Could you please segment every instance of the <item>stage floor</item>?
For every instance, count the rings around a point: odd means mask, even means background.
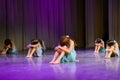
[[[77,59],[80,61],[73,63],[63,63],[54,65],[50,64],[49,63],[53,57],[54,51],[49,51],[45,52],[43,56],[41,57],[37,57],[27,58],[25,57],[27,53],[25,52],[20,52],[19,55],[18,55],[0,56],[0,80],[120,80],[120,59],[119,57],[108,59],[104,59],[104,54],[100,54],[100,57],[95,57],[93,54],[93,50],[77,50]]]

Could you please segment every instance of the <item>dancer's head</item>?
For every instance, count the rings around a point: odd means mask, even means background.
[[[95,43],[99,43],[98,44],[102,42],[102,39],[101,38],[97,38],[95,41]]]
[[[107,42],[107,46],[109,46],[110,47],[115,45],[116,41],[114,40],[108,40]]]
[[[6,39],[4,42],[5,45],[7,46],[12,44],[10,39]]]
[[[31,44],[38,44],[39,40],[35,39],[33,39],[32,41],[31,39]]]
[[[66,36],[62,36],[60,40],[60,45],[62,46],[64,46],[67,45],[65,46],[69,45],[70,41],[70,37],[68,35]]]

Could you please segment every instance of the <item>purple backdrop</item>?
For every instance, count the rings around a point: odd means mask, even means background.
[[[77,12],[76,11],[75,7],[73,8],[70,7],[76,5],[76,1],[68,0],[0,0],[0,6],[1,4],[0,11],[1,12],[0,14],[1,18],[0,18],[2,22],[1,23],[1,27],[2,29],[0,34],[2,39],[1,42],[2,43],[5,38],[9,38],[15,41],[16,44],[18,49],[25,49],[26,45],[30,42],[31,39],[38,38],[44,40],[46,46],[52,48],[56,46],[60,37],[63,35],[69,34],[71,36],[75,38],[76,37],[74,32],[76,31],[76,28],[74,27],[76,23],[76,15],[73,15]],[[1,46],[2,48],[2,45]]]
[[[119,21],[120,17],[119,12],[120,14],[120,5],[119,7],[120,1],[118,0],[0,0],[0,51],[3,47],[3,41],[7,38],[9,38],[15,41],[16,45],[19,50],[24,49],[25,49],[27,44],[29,43],[31,39],[36,38],[38,38],[44,40],[46,47],[50,48],[54,48],[57,44],[58,43],[61,36],[64,35],[68,34],[69,35],[77,41],[78,47],[83,48],[87,48],[94,47],[94,40],[99,37],[104,39],[103,40],[105,41],[109,39],[114,39],[119,42],[120,42],[120,36],[119,38],[120,30],[120,25]]]

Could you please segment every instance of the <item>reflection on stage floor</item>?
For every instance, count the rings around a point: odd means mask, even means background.
[[[0,80],[120,80],[120,58],[118,57],[113,58],[109,59],[104,59],[104,54],[102,54],[95,56],[93,52],[93,50],[77,50],[77,59],[80,60],[74,63],[64,63],[53,65],[54,64],[49,64],[54,54],[54,51],[46,51],[43,56],[39,57],[26,58],[26,52],[21,52],[17,55],[12,55],[2,56],[1,54],[0,59]]]

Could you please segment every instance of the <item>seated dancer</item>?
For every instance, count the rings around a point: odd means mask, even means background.
[[[107,43],[106,51],[105,58],[111,58],[112,57],[119,56],[119,47],[117,41],[113,40],[108,40]]]
[[[74,48],[75,46],[75,41],[73,40],[68,36],[63,36],[60,40],[60,46],[59,44],[56,48],[55,46],[55,50],[56,50],[53,58],[50,63],[55,64],[59,64],[60,62],[64,63],[65,62],[75,62],[76,60],[76,52]]]
[[[44,49],[44,45],[43,41],[36,39],[34,39],[34,41],[33,39],[29,45],[27,45],[28,50],[29,48],[28,53],[26,57],[30,57],[35,56],[37,57],[42,56],[43,50],[46,50]]]
[[[15,45],[13,41],[9,39],[6,39],[4,42],[4,47],[1,53],[3,55],[10,54],[17,53],[17,51]]]
[[[95,40],[95,48],[94,52],[97,53],[106,51],[105,50],[104,45],[104,41],[102,39],[98,38]]]

